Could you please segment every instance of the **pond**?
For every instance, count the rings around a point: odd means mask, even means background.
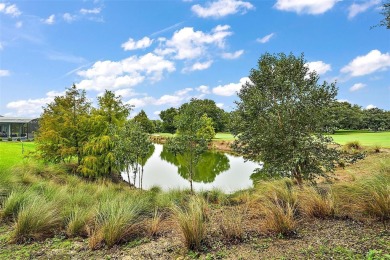
[[[239,190],[249,188],[253,186],[253,182],[250,178],[254,170],[259,167],[259,164],[247,161],[246,163],[242,157],[214,151],[209,151],[204,154],[195,170],[193,178],[193,186],[196,191],[209,190],[216,188],[220,189],[226,193],[230,193]],[[185,168],[180,161],[180,156],[175,156],[169,152],[160,144],[155,144],[155,148],[153,153],[144,166],[144,171],[142,185],[143,189],[149,189],[154,186],[158,186],[166,191],[170,189],[190,189],[190,183]],[[129,181],[126,173],[122,173],[122,176],[125,181]],[[131,182],[133,182],[132,173],[130,176]],[[138,187],[138,179],[136,182]]]

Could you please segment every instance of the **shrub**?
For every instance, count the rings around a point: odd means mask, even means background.
[[[348,150],[361,150],[362,148],[362,146],[360,142],[356,140],[355,141],[351,141],[346,143],[344,146],[345,149]]]
[[[23,205],[18,213],[13,231],[10,238],[11,242],[24,242],[32,240],[39,240],[51,236],[55,231],[61,227],[62,220],[58,211],[54,204],[47,201],[43,198],[36,198],[30,203]]]
[[[10,137],[6,140],[11,141],[12,141],[12,138]]]
[[[311,186],[309,187],[303,187],[298,193],[298,206],[301,213],[308,217],[325,218],[333,216],[335,211],[334,208],[334,200],[331,191],[324,190],[321,192],[316,188]]]
[[[243,221],[245,214],[246,210],[244,210],[240,207],[236,206],[232,208],[226,208],[224,209],[220,224],[220,228],[225,238],[229,240],[236,240],[240,241],[242,240],[244,236]]]
[[[201,244],[204,239],[206,226],[205,228],[204,207],[204,200],[201,198],[196,196],[192,196],[188,204],[188,207],[183,209],[177,206],[174,206],[173,211],[178,223],[183,236],[185,246],[190,250],[196,250],[200,249]]]

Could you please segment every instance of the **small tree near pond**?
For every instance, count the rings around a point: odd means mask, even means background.
[[[208,145],[215,134],[212,120],[205,115],[199,116],[197,115],[199,110],[196,103],[193,99],[183,110],[181,110],[179,115],[175,117],[174,123],[177,128],[177,133],[176,137],[169,139],[166,144],[168,150],[175,154],[176,156],[180,157],[181,161],[185,162],[185,167],[188,173],[191,191],[193,192],[193,182],[192,182],[196,166],[199,162],[201,155],[208,149]]]
[[[328,107],[335,99],[337,92],[335,84],[324,82],[320,85],[318,84],[319,76],[315,71],[309,71],[303,56],[298,57],[282,54],[273,55],[266,53],[260,57],[257,69],[252,69],[249,77],[251,82],[246,82],[238,94],[239,99],[237,103],[236,122],[232,132],[238,137],[234,145],[235,150],[243,154],[244,158],[254,161],[264,163],[263,168],[258,170],[263,177],[287,176],[294,178],[299,184],[305,179],[312,180],[316,177],[334,169],[339,153],[333,148],[329,147],[333,139],[322,135],[322,130],[327,119],[326,114]]]

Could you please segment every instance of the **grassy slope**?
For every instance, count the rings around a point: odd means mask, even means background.
[[[340,131],[337,131],[335,134],[331,135],[335,141],[335,142],[343,145],[344,144],[351,141],[358,141],[364,146],[373,146],[378,145],[384,148],[390,148],[390,132],[381,132],[361,131],[344,130]],[[235,139],[233,135],[229,133],[217,133],[214,140],[232,141]],[[159,135],[165,137],[171,137],[174,135],[167,133],[159,133],[155,135]]]
[[[35,150],[35,143],[31,142],[7,142],[3,141],[5,142],[0,142],[0,170],[3,170],[12,166],[16,164],[22,160],[26,154]],[[22,154],[22,145],[24,150]]]
[[[347,131],[338,131],[333,135],[331,135],[335,141],[336,142],[340,144],[344,144],[351,141],[358,141],[364,146],[373,146],[378,145],[384,148],[390,148],[390,132],[381,132],[359,131],[355,131],[349,130]]]

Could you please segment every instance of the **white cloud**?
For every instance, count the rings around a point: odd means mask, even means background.
[[[212,92],[217,95],[226,96],[231,96],[236,94],[246,82],[250,82],[250,79],[247,77],[242,77],[238,83],[231,83],[224,85],[220,85],[212,89]]]
[[[16,28],[21,28],[23,26],[23,22],[22,21],[18,21],[15,25]]]
[[[7,108],[16,111],[11,114],[14,116],[40,116],[38,115],[42,113],[42,108],[53,101],[55,96],[60,96],[64,95],[64,92],[60,92],[52,91],[46,93],[46,97],[36,99],[20,100],[11,102],[6,105]]]
[[[367,105],[365,109],[370,109],[377,108],[375,105],[371,104],[370,104],[368,105]]]
[[[81,88],[91,90],[102,91],[106,89],[118,89],[124,87],[131,87],[139,84],[146,80],[152,81],[153,82],[161,80],[164,72],[171,72],[175,71],[174,63],[152,53],[141,56],[132,56],[120,61],[98,61],[88,70],[79,71],[77,74],[85,78],[77,85]]]
[[[134,41],[134,39],[130,38],[129,39],[129,40],[121,45],[122,48],[127,51],[128,50],[144,49],[150,46],[153,42],[153,40],[147,37],[145,37],[138,41]]]
[[[222,49],[225,47],[225,38],[233,34],[229,30],[231,26],[225,25],[218,25],[209,33],[201,31],[194,31],[194,28],[190,27],[185,27],[175,32],[171,39],[165,40],[160,41],[160,47],[154,51],[161,55],[173,55],[174,59],[182,60],[187,59],[197,59],[202,57],[206,55],[211,47],[216,47]]]
[[[349,13],[348,14],[348,18],[351,19],[360,13],[364,12],[370,8],[371,7],[379,4],[382,2],[379,0],[372,0],[360,4],[354,3],[348,8]]]
[[[198,91],[202,93],[203,94],[208,94],[210,93],[209,88],[209,87],[205,85],[202,85],[197,88],[195,89]]]
[[[191,9],[197,16],[204,18],[212,17],[213,18],[220,18],[228,15],[237,13],[239,12],[243,14],[250,10],[254,9],[254,6],[249,2],[242,1],[238,0],[216,0],[218,1],[210,2],[206,3],[205,6],[197,5],[193,5]]]
[[[345,99],[337,99],[336,101],[341,103],[344,102],[351,103],[349,100]]]
[[[216,106],[220,108],[223,108],[224,104],[222,103],[216,103]]]
[[[74,21],[74,19],[75,21],[77,17],[74,15],[69,14],[71,13],[65,13],[64,15],[63,13],[63,18],[66,22],[70,23]]]
[[[3,42],[2,44],[0,41],[0,50],[3,50],[4,48]]]
[[[101,8],[86,9],[82,8],[84,9],[80,9],[80,13],[84,15],[87,14],[99,14],[101,12]]]
[[[9,5],[11,4],[5,3],[0,3],[0,13],[3,13],[9,15],[13,17],[17,17],[21,15],[22,14],[21,12],[15,4]]]
[[[236,59],[240,57],[244,52],[244,50],[238,50],[238,51],[231,53],[223,53],[222,56],[224,59]]]
[[[329,71],[331,71],[331,65],[329,64],[327,64],[322,61],[313,61],[315,62],[310,62],[306,63],[306,65],[309,69],[309,72],[313,72],[314,71],[318,73],[316,74],[322,75]]]
[[[348,65],[344,66],[341,70],[342,73],[347,73],[353,77],[361,76],[373,73],[377,71],[382,71],[388,69],[390,66],[390,53],[382,53],[378,50],[372,50],[367,54],[363,56],[359,56],[352,60]]]
[[[153,114],[156,115],[160,115],[161,111],[154,111]]]
[[[137,93],[135,93],[132,89],[128,88],[124,89],[121,89],[117,90],[114,92],[116,96],[120,96],[124,98],[129,97],[131,97],[137,95]]]
[[[193,64],[190,68],[185,68],[183,69],[184,73],[186,71],[192,71],[203,70],[207,69],[212,65],[213,61],[211,60],[207,61],[202,63],[203,62],[197,62]]]
[[[275,34],[276,33],[272,33],[270,34],[269,34],[261,38],[258,38],[256,41],[260,43],[264,43],[263,44],[268,42]]]
[[[54,24],[55,20],[55,15],[53,14],[51,15],[46,19],[43,20],[43,23],[50,25]]]
[[[3,77],[11,75],[10,74],[9,70],[1,70],[0,68],[0,77]]]
[[[361,83],[357,83],[353,85],[349,90],[352,92],[359,90],[365,87],[367,85],[362,83]]]
[[[324,13],[329,10],[332,9],[335,4],[342,0],[277,0],[276,4],[274,6],[276,9],[284,11],[290,11],[295,12],[299,14],[303,13],[306,14],[311,14],[315,15]]]

